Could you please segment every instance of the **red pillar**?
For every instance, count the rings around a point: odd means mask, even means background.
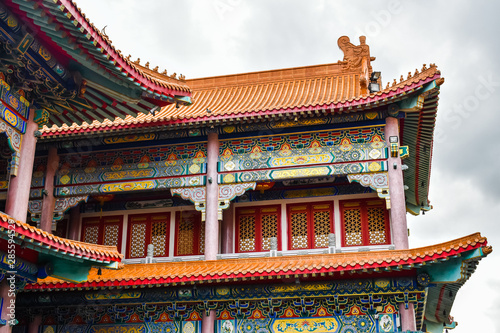
[[[401,159],[398,152],[398,157],[388,157],[388,164],[389,190],[391,206],[390,212],[391,222],[391,226],[393,241],[396,249],[409,249],[408,235],[408,231],[406,215],[406,208],[404,188],[403,177],[401,166]],[[400,145],[399,136],[399,122],[397,118],[391,117],[386,118],[385,134],[387,143],[390,148],[390,137],[394,137],[397,138],[397,144]],[[393,168],[395,164],[397,168]]]
[[[222,233],[221,239],[222,245],[222,253],[233,253],[233,204],[231,203],[228,209],[223,210]]]
[[[5,213],[22,222],[26,222],[31,184],[31,180],[33,171],[33,167],[36,145],[36,138],[33,133],[38,130],[38,126],[33,120],[35,111],[31,108],[29,118],[27,122],[27,127],[26,132],[23,136],[21,146],[18,174],[10,177],[6,203]]]
[[[206,196],[206,205],[205,242],[205,260],[216,260],[219,244],[219,233],[218,210],[218,193],[217,164],[219,152],[219,148],[218,133],[208,133],[207,154],[207,173]]]
[[[40,315],[38,315],[34,317],[32,322],[29,324],[28,329],[28,333],[39,333],[41,324],[42,324],[42,316]]]
[[[56,198],[54,196],[54,183],[55,175],[59,165],[59,158],[56,147],[50,147],[48,155],[48,159],[46,168],[45,185],[45,189],[47,193],[43,198],[40,228],[45,231],[52,232],[52,224]]]
[[[70,209],[68,238],[74,240],[79,240],[79,233],[80,227],[79,229],[80,215],[80,207],[77,206]]]
[[[215,318],[216,314],[215,310],[211,310],[209,315],[207,316],[205,312],[203,313],[202,324],[202,333],[213,333],[215,332],[214,328],[215,322]]]
[[[399,307],[401,323],[401,328],[403,332],[409,331],[414,332],[412,331],[416,331],[416,323],[414,307],[413,303],[409,303],[408,305],[408,309],[406,309],[404,304],[400,302]]]
[[[0,283],[0,296],[2,303],[1,315],[1,319],[6,321],[6,325],[0,326],[0,333],[10,333],[12,330],[12,326],[9,324],[16,318],[15,295],[15,289],[14,284],[11,290],[11,285],[8,279],[15,276],[10,274],[6,274],[4,279]]]

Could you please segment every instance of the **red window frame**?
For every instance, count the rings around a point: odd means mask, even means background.
[[[203,255],[205,251],[201,251],[200,247],[200,243],[202,234],[204,238],[204,230],[202,230],[201,212],[193,210],[194,211],[177,211],[175,217],[175,231],[174,252],[174,256],[182,256],[199,255]],[[178,254],[179,229],[180,225],[181,219],[187,217],[187,216],[195,219],[194,223],[193,238],[193,246],[191,254]]]
[[[385,200],[379,200],[375,198],[370,199],[346,200],[340,202],[340,208],[342,232],[342,247],[348,247],[371,246],[378,245],[386,245],[391,244],[391,237],[389,217],[389,211],[386,209]],[[355,209],[359,206],[361,219],[361,234],[362,244],[358,245],[346,245],[346,241],[345,237],[346,233],[345,227],[344,212],[350,209]],[[368,208],[383,208],[384,212],[385,226],[385,232],[386,242],[373,244],[369,240],[369,235]]]
[[[267,251],[269,250],[262,250],[262,217],[273,212],[269,210],[275,210],[277,217],[277,230],[278,250],[281,250],[281,205],[268,205],[262,206],[240,207],[236,208],[236,229],[236,248],[235,246],[236,253],[246,253]],[[240,242],[240,217],[245,216],[251,216],[255,216],[255,251],[241,251],[239,246]]]
[[[321,248],[326,248],[324,247],[316,247],[315,244],[316,242],[314,230],[314,212],[325,211],[330,211],[330,233],[334,233],[334,206],[333,202],[327,201],[329,202],[320,202],[298,203],[287,204],[287,216],[288,238],[289,250],[299,250]],[[292,236],[292,213],[300,213],[304,211],[307,215],[307,229],[308,241],[307,248],[293,248]]]
[[[137,214],[129,215],[128,220],[128,232],[127,245],[126,250],[127,258],[131,259],[134,258],[145,258],[147,255],[147,247],[152,241],[152,226],[154,222],[154,217],[161,216],[165,216],[166,228],[166,233],[165,246],[164,253],[166,258],[169,254],[170,230],[170,221],[171,217],[170,212],[163,212],[161,213]],[[144,257],[132,257],[131,254],[132,228],[134,224],[146,224],[144,248]],[[134,217],[140,219],[134,221]]]
[[[80,240],[83,242],[87,241],[84,238],[86,228],[97,225],[98,227],[98,239],[96,244],[103,245],[104,241],[104,230],[106,226],[118,225],[118,243],[116,246],[119,252],[121,249],[122,244],[123,224],[123,216],[119,215],[112,216],[106,216],[86,217],[82,219],[82,224]]]

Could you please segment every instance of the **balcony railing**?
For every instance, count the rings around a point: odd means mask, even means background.
[[[268,257],[296,256],[299,255],[324,254],[360,252],[387,250],[394,250],[394,245],[384,245],[353,247],[337,247],[334,241],[329,241],[329,248],[280,251],[277,250],[277,239],[271,241],[271,250],[262,252],[229,253],[216,255],[218,260],[229,259],[251,258]],[[192,256],[160,257],[147,256],[146,258],[128,259],[123,260],[124,264],[143,263],[171,262],[192,261],[200,261],[205,260],[204,255],[194,255]],[[151,243],[148,247],[148,252],[153,253],[153,249]],[[334,237],[330,237],[330,239],[334,239]]]

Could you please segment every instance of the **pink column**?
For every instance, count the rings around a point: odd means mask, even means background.
[[[69,228],[68,234],[68,238],[74,240],[79,240],[79,230],[80,224],[79,226],[80,220],[80,209],[78,206],[70,209]]]
[[[209,315],[207,316],[205,312],[203,313],[202,324],[202,333],[211,333],[215,332],[214,328],[215,322],[215,317],[216,315],[215,310],[211,310]]]
[[[231,203],[229,207],[223,211],[222,232],[222,253],[233,253],[233,204]]]
[[[219,244],[219,233],[218,210],[218,193],[217,164],[219,152],[219,148],[218,133],[208,133],[207,154],[207,173],[206,196],[206,212],[205,235],[205,260],[216,260]]]
[[[12,326],[8,323],[16,318],[15,295],[12,295],[12,290],[10,289],[8,277],[9,278],[14,275],[6,274],[4,279],[0,283],[0,297],[2,300],[1,319],[6,320],[6,325],[0,327],[0,333],[10,333],[12,330]]]
[[[408,331],[416,331],[416,323],[414,307],[413,303],[409,303],[408,305],[408,309],[405,309],[405,305],[401,302],[399,305],[400,316],[401,322],[401,328],[403,332]]]
[[[40,315],[38,315],[34,317],[32,322],[29,324],[28,329],[28,333],[39,333],[39,329],[41,324],[42,324],[42,316]]]
[[[50,147],[48,155],[48,159],[46,169],[45,184],[45,188],[47,195],[43,198],[40,228],[45,231],[52,232],[51,228],[52,226],[53,216],[56,198],[54,196],[54,183],[55,175],[59,165],[59,158],[56,147]]]
[[[17,176],[11,176],[10,178],[6,204],[5,213],[22,222],[26,222],[31,184],[31,180],[33,171],[33,167],[36,145],[36,138],[33,133],[38,130],[38,126],[33,120],[35,111],[31,108],[29,118],[27,122],[27,127],[26,132],[23,136],[21,146],[19,166]]]
[[[404,188],[403,177],[401,166],[401,159],[398,153],[398,157],[388,157],[388,164],[389,190],[391,206],[390,213],[393,242],[396,249],[408,249],[409,245],[408,240],[408,231],[406,216],[406,208]],[[387,143],[390,148],[390,137],[397,137],[398,141],[398,145],[400,145],[399,138],[399,122],[397,118],[391,117],[386,118],[385,134]],[[394,164],[396,165],[396,169],[394,169]]]

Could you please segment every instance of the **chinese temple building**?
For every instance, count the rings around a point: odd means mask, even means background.
[[[0,332],[100,332],[257,333],[439,332],[456,327],[450,312],[458,290],[473,273],[479,261],[493,250],[479,233],[444,243],[409,249],[406,213],[417,215],[432,208],[428,196],[434,130],[440,87],[445,81],[433,63],[383,87],[381,73],[372,69],[373,58],[363,36],[356,45],[343,35],[337,42],[345,57],[330,64],[192,79],[132,60],[113,47],[108,36],[94,27],[71,0],[3,0],[0,4],[0,83],[2,106],[0,124],[0,211],[0,273],[3,280],[0,290],[3,302]],[[14,238],[17,270],[15,296],[9,298],[9,241]],[[9,323],[6,302],[15,301],[16,323]]]

